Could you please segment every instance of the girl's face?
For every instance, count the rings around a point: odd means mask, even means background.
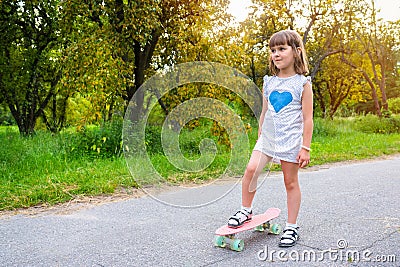
[[[286,44],[284,45],[278,45],[270,48],[271,53],[271,57],[273,62],[277,68],[281,71],[285,71],[289,70],[289,71],[293,70],[294,72],[295,52],[292,47]]]

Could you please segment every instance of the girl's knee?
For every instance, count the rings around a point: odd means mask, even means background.
[[[285,179],[285,186],[287,191],[300,190],[300,187],[297,179],[293,179],[291,180],[287,179],[286,181]]]
[[[247,165],[244,175],[243,179],[245,180],[249,180],[253,179],[253,178],[255,175],[257,170],[257,166],[253,165],[255,164],[250,164],[248,165]]]
[[[246,174],[250,174],[254,175],[256,173],[257,169],[257,165],[255,164],[248,164],[245,171]]]

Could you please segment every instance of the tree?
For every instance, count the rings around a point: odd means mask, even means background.
[[[297,30],[303,37],[303,41],[306,47],[310,62],[310,75],[313,79],[320,69],[320,66],[325,59],[330,56],[339,53],[340,49],[338,43],[334,44],[334,40],[337,38],[339,29],[341,24],[343,10],[340,10],[340,5],[331,1],[318,1],[312,0],[306,3],[304,1],[290,0],[271,1],[269,0],[257,0],[255,4],[254,10],[246,21],[242,23],[241,30],[243,33],[243,41],[246,48],[245,52],[247,56],[247,60],[251,60],[250,68],[253,78],[257,72],[254,68],[254,63],[261,59],[264,66],[263,74],[268,63],[268,40],[272,34],[280,30],[289,29]]]
[[[54,52],[59,48],[60,41],[58,32],[58,15],[57,7],[58,1],[54,0],[42,1],[22,1],[2,0],[0,6],[0,91],[14,118],[22,135],[33,135],[36,122],[39,117],[43,115],[43,112],[49,102],[57,93],[57,86],[60,76],[58,61],[59,59]]]
[[[344,41],[346,52],[341,53],[343,62],[350,66],[355,70],[361,72],[371,89],[376,114],[381,117],[382,113],[381,106],[387,115],[388,108],[386,90],[386,73],[394,69],[397,63],[395,59],[396,48],[400,43],[397,36],[400,28],[398,23],[388,23],[376,18],[377,11],[372,0],[368,9],[360,9],[363,11],[359,17],[352,20],[355,24],[353,28],[349,32],[350,36],[348,36],[349,40],[353,40],[351,43]],[[354,57],[359,58],[357,55],[363,56],[363,60],[355,60]],[[380,104],[379,97],[382,99]]]
[[[331,67],[325,65],[324,70],[321,69],[325,61],[338,54],[342,54],[342,61],[361,74],[371,89],[371,96],[374,101],[377,114],[381,114],[379,99],[381,97],[383,110],[387,110],[386,77],[390,75],[392,82],[397,75],[395,55],[399,46],[398,38],[399,22],[387,23],[377,20],[373,2],[344,0],[338,1],[310,1],[282,0],[276,1],[258,0],[251,21],[246,22],[253,28],[248,32],[255,32],[254,36],[262,36],[261,40],[249,46],[253,49],[247,50],[248,57],[254,63],[254,48],[262,51],[266,44],[262,44],[273,32],[283,29],[295,29],[303,36],[310,62],[310,76],[314,79],[322,70],[324,74],[319,75],[319,82],[323,76],[326,82],[314,84],[314,90],[324,113],[329,110],[334,114],[336,109],[326,99],[328,92],[326,80],[328,71]],[[318,88],[319,84],[323,84],[324,88]],[[264,53],[266,59],[269,53]],[[252,74],[257,72],[252,68]],[[247,31],[243,40],[248,36]],[[349,83],[344,81],[343,85]],[[348,98],[353,95],[349,93]]]
[[[101,90],[111,91],[121,87],[123,89],[114,93],[115,96],[120,96],[127,102],[135,97],[136,108],[132,120],[138,120],[144,109],[144,94],[136,93],[147,77],[154,73],[154,71],[177,62],[176,51],[177,44],[182,41],[182,34],[199,19],[207,16],[209,3],[218,1],[206,1],[172,0],[166,1],[150,0],[142,1],[120,0],[89,0],[84,2],[76,0],[67,0],[62,2],[63,17],[66,22],[65,31],[71,36],[76,36],[72,43],[70,54],[73,58],[77,55],[88,55],[80,59],[82,64],[87,66],[86,72],[96,72],[100,63],[92,64],[91,60],[96,56],[108,61],[103,70],[117,69],[108,75],[108,84],[104,83]],[[87,85],[87,77],[83,78],[85,74],[76,63],[71,72],[74,76],[71,80],[78,80],[85,88],[92,87]],[[85,39],[77,36],[82,33]],[[90,76],[100,77],[99,73]],[[163,47],[158,46],[162,43]]]
[[[344,103],[352,101],[353,102],[359,102],[366,101],[365,97],[365,93],[363,90],[364,85],[362,82],[362,76],[359,72],[354,72],[351,67],[345,65],[344,67],[339,54],[328,58],[323,62],[318,73],[313,81],[313,86],[316,100],[322,113],[322,117],[327,117],[332,119],[340,106]]]

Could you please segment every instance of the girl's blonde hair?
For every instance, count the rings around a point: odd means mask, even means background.
[[[292,47],[295,58],[294,67],[296,73],[306,75],[309,71],[307,58],[306,53],[303,42],[300,36],[296,31],[290,30],[284,30],[276,33],[272,35],[269,41],[269,46],[270,48],[281,45],[287,45]],[[269,60],[269,69],[272,75],[276,75],[279,73],[279,69],[275,65],[272,60],[272,55],[270,55]],[[299,47],[300,49],[300,53],[297,53]]]

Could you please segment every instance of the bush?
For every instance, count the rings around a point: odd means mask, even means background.
[[[11,113],[8,108],[5,107],[0,105],[0,124],[1,126],[5,126],[16,125],[16,123]]]
[[[147,153],[152,154],[162,154],[163,148],[162,149],[161,137],[162,127],[160,126],[147,126],[145,130],[145,139],[146,149]]]
[[[213,140],[214,144],[221,149],[224,145],[218,143],[218,137],[211,134],[210,125],[205,125],[192,129],[184,129],[181,131],[180,140],[180,147],[182,151],[183,152],[181,153],[194,155],[195,154],[199,155],[201,154],[200,149],[200,145],[202,140],[206,139],[210,139]]]
[[[217,144],[217,138],[211,135],[210,130],[208,126],[200,126],[192,129],[183,128],[179,134],[179,146],[183,154],[200,154],[199,146],[201,141],[205,138],[212,138]],[[164,154],[161,140],[162,130],[162,126],[147,126],[146,129],[145,143],[146,145],[146,152],[149,154]]]
[[[400,97],[396,97],[398,98],[394,98],[388,99],[388,107],[390,112],[394,114],[400,114]]]
[[[388,118],[384,117],[380,118],[375,115],[368,114],[368,115],[360,117],[355,120],[355,129],[362,132],[367,133],[392,134],[390,133],[400,133],[400,118],[397,118],[393,116]]]
[[[338,134],[338,130],[337,129],[334,125],[334,123],[332,120],[328,120],[320,118],[315,118],[314,121],[313,135],[315,136],[326,137],[332,137]]]
[[[84,127],[75,133],[62,133],[65,137],[65,144],[69,153],[74,156],[88,156],[94,158],[100,158],[98,157],[106,158],[119,157],[122,152],[122,126],[123,122],[122,119],[114,119],[110,122],[108,122],[101,126]]]

